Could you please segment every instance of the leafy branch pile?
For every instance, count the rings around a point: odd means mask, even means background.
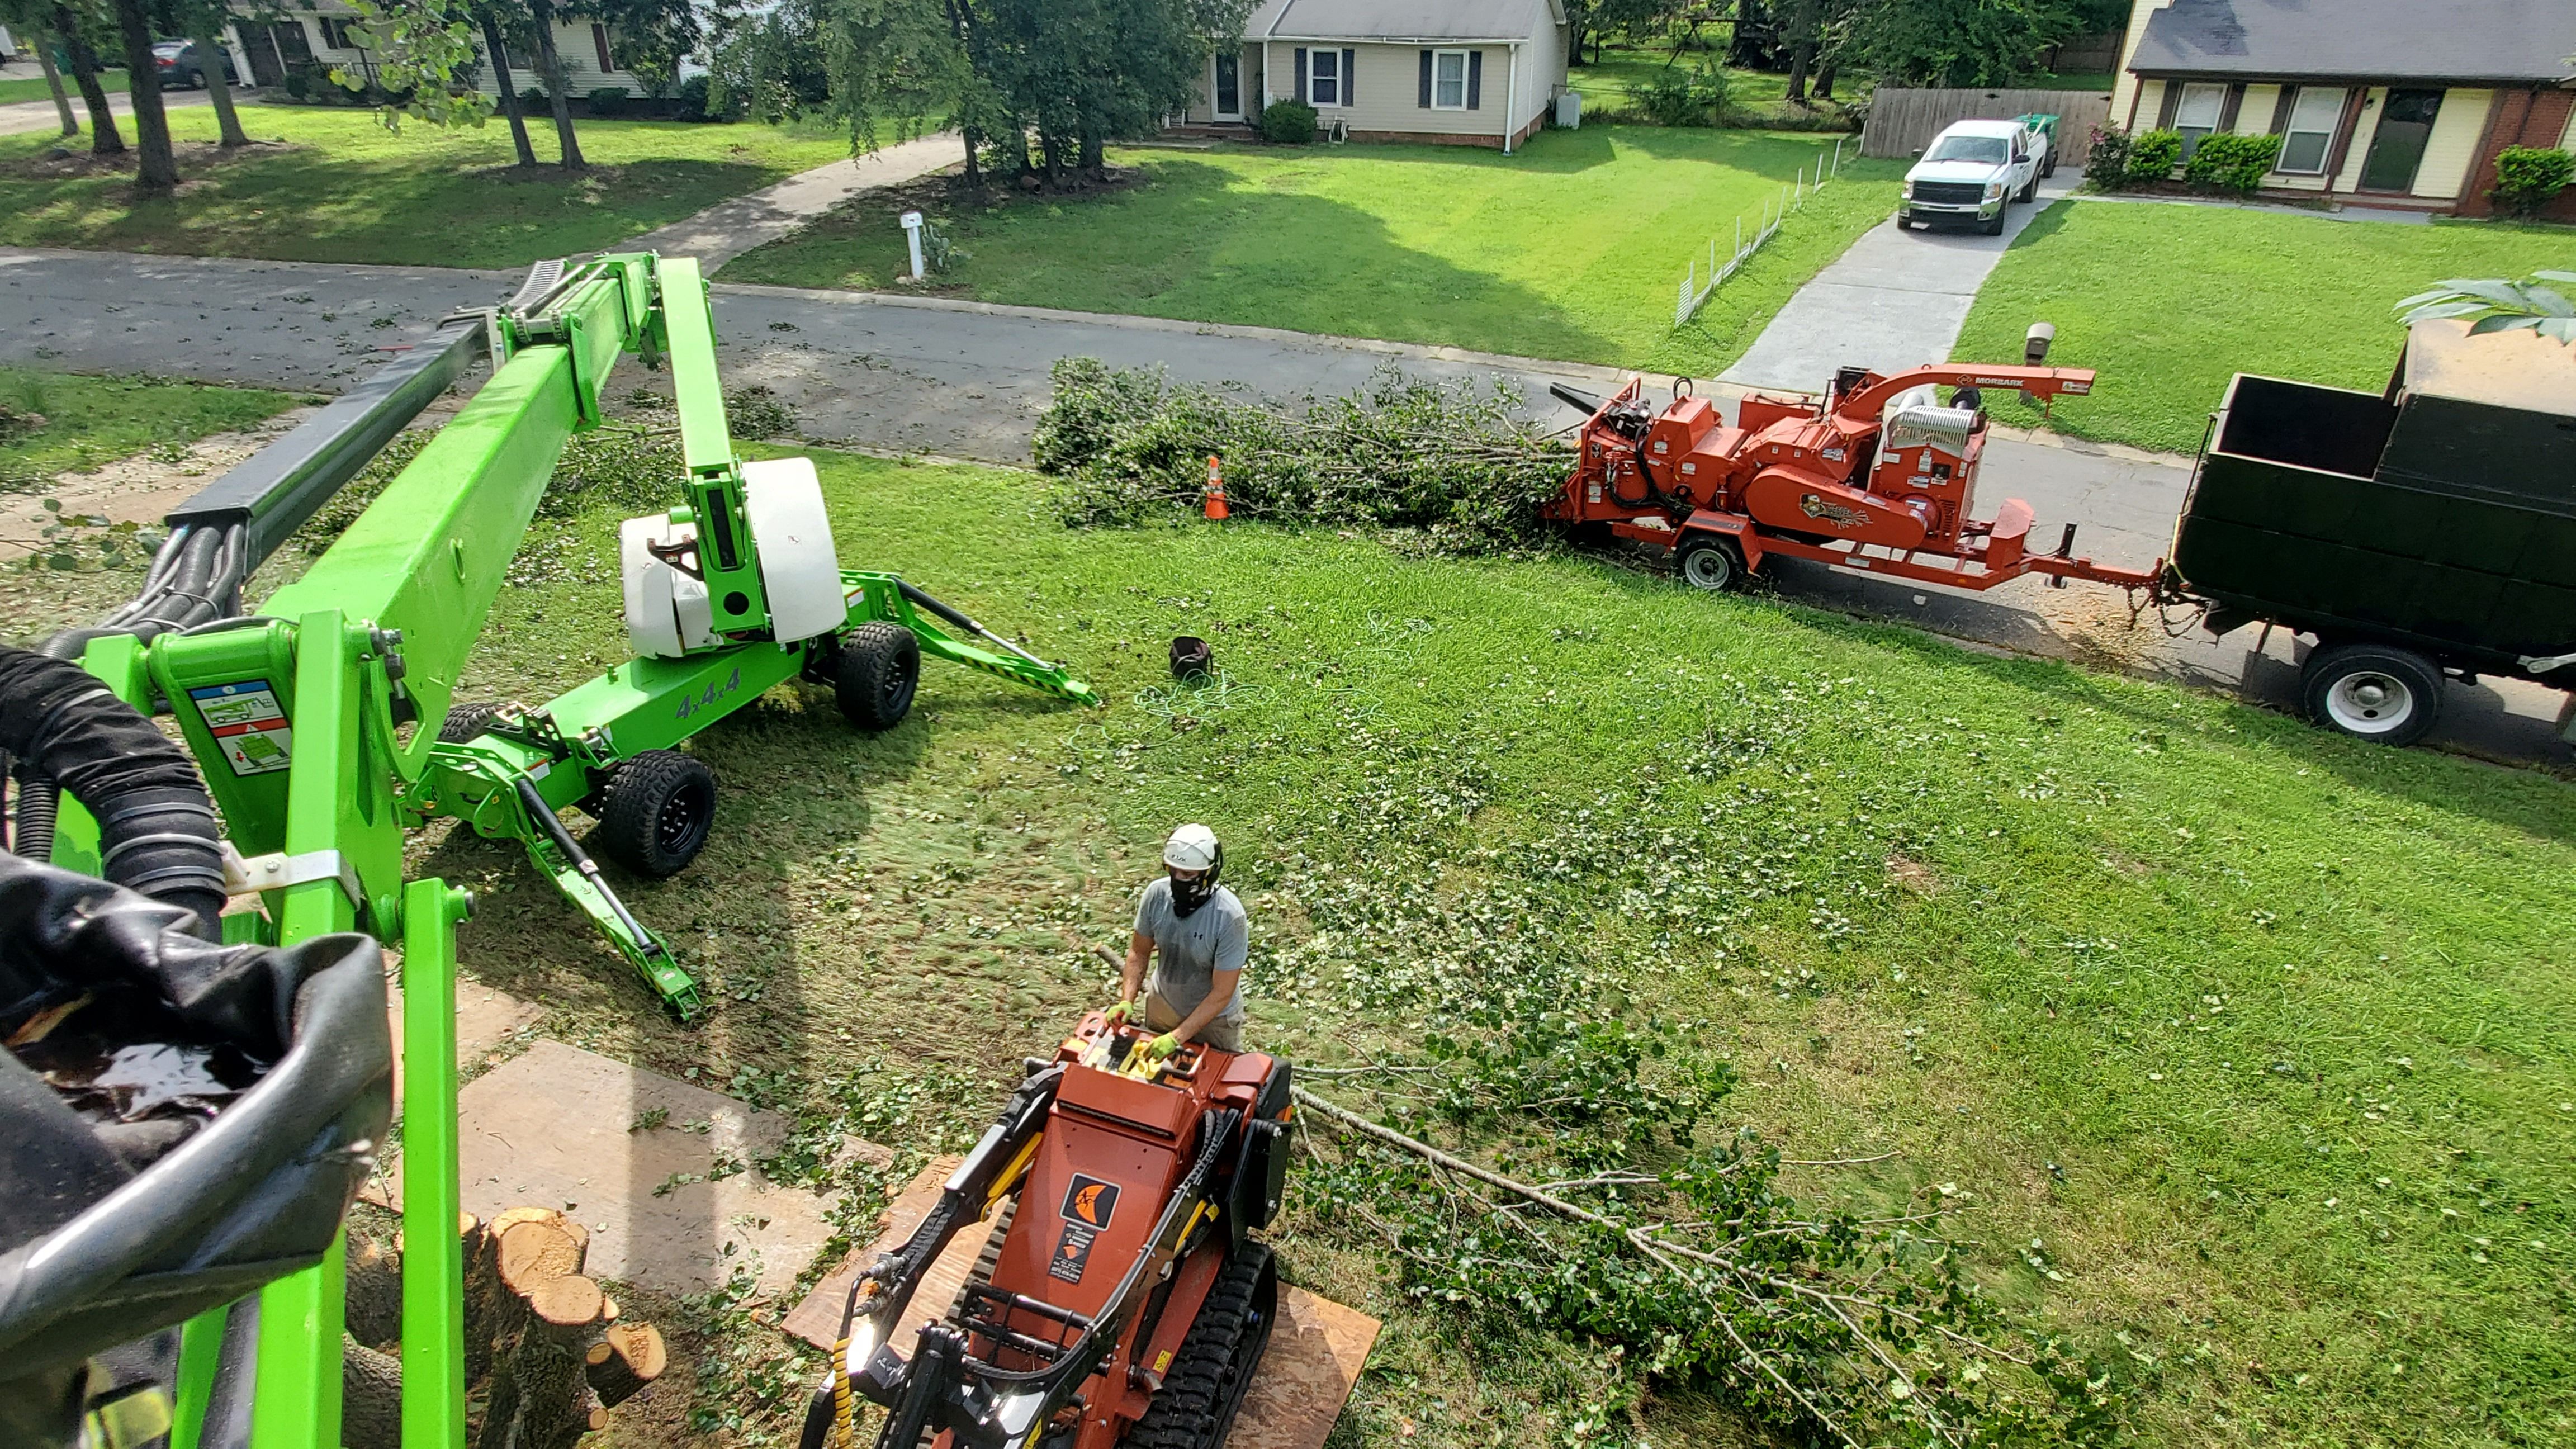
[[[1243,516],[1288,524],[1420,530],[1435,549],[1465,552],[1542,546],[1539,507],[1561,489],[1572,455],[1517,415],[1522,400],[1505,382],[1435,384],[1383,365],[1357,393],[1321,399],[1308,394],[1286,402],[1170,380],[1160,369],[1112,369],[1095,358],[1061,358],[1052,369],[1054,396],[1038,427],[1032,450],[1040,469],[1059,478],[1055,504],[1069,526],[1126,526],[1199,512],[1210,456],[1220,457],[1229,510]]]

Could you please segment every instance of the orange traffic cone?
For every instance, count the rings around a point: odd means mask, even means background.
[[[1205,493],[1204,512],[1207,519],[1213,521],[1222,521],[1228,519],[1229,513],[1221,473],[1219,456],[1211,455],[1208,460],[1208,480]]]

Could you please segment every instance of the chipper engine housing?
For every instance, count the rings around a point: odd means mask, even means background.
[[[1284,1189],[1291,1110],[1287,1062],[1192,1043],[1158,1065],[1144,1060],[1151,1034],[1092,1014],[1029,1076],[946,1185],[938,1203],[905,1245],[873,1261],[854,1283],[833,1371],[813,1397],[804,1449],[851,1443],[854,1394],[888,1407],[878,1449],[1111,1448],[1122,1443],[1162,1449],[1214,1449],[1223,1442],[1269,1336],[1278,1290],[1269,1249],[1251,1235],[1276,1213]],[[943,1319],[910,1301],[924,1274],[955,1235],[974,1228],[992,1235],[980,1272]]]

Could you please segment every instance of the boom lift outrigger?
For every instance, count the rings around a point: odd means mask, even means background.
[[[541,268],[509,306],[452,318],[436,338],[171,515],[173,538],[136,605],[61,642],[128,704],[167,707],[201,765],[238,861],[232,890],[260,892],[264,910],[223,916],[226,939],[281,946],[355,928],[402,948],[405,1093],[403,1443],[416,1449],[460,1447],[465,1430],[454,1020],[454,927],[471,909],[468,893],[402,874],[405,832],[436,813],[457,814],[486,835],[513,835],[683,1016],[696,1009],[696,988],[661,938],[625,909],[554,812],[578,801],[603,811],[599,843],[667,875],[697,853],[712,814],[712,777],[673,746],[790,678],[830,682],[854,723],[883,729],[907,713],[922,652],[1090,704],[1091,689],[891,575],[840,570],[810,461],[738,459],[726,427],[707,292],[695,260],[633,254]],[[567,438],[600,423],[600,393],[620,353],[669,360],[681,422],[683,506],[624,525],[627,623],[640,656],[538,708],[458,706],[454,688]],[[185,1325],[174,1446],[207,1444],[209,1404],[249,1402],[253,1449],[329,1449],[340,1442],[342,1261],[337,1243],[320,1263]],[[233,617],[248,573],[478,355],[488,351],[494,375],[311,568],[248,617]],[[68,798],[47,847],[54,864],[99,874],[98,824]]]

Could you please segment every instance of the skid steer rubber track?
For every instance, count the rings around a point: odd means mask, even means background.
[[[996,1267],[1016,1215],[1019,1199],[1016,1193],[1000,1204],[987,1239],[965,1284],[961,1288],[958,1298],[942,1315],[942,1323],[951,1328],[960,1328],[960,1313],[965,1297],[963,1289],[988,1283]],[[926,1426],[916,1442],[915,1449],[932,1449],[940,1431]]]
[[[1226,1438],[1270,1336],[1276,1311],[1277,1281],[1270,1248],[1248,1241],[1227,1262],[1183,1343],[1173,1367],[1146,1413],[1124,1439],[1125,1449],[1218,1449]]]

